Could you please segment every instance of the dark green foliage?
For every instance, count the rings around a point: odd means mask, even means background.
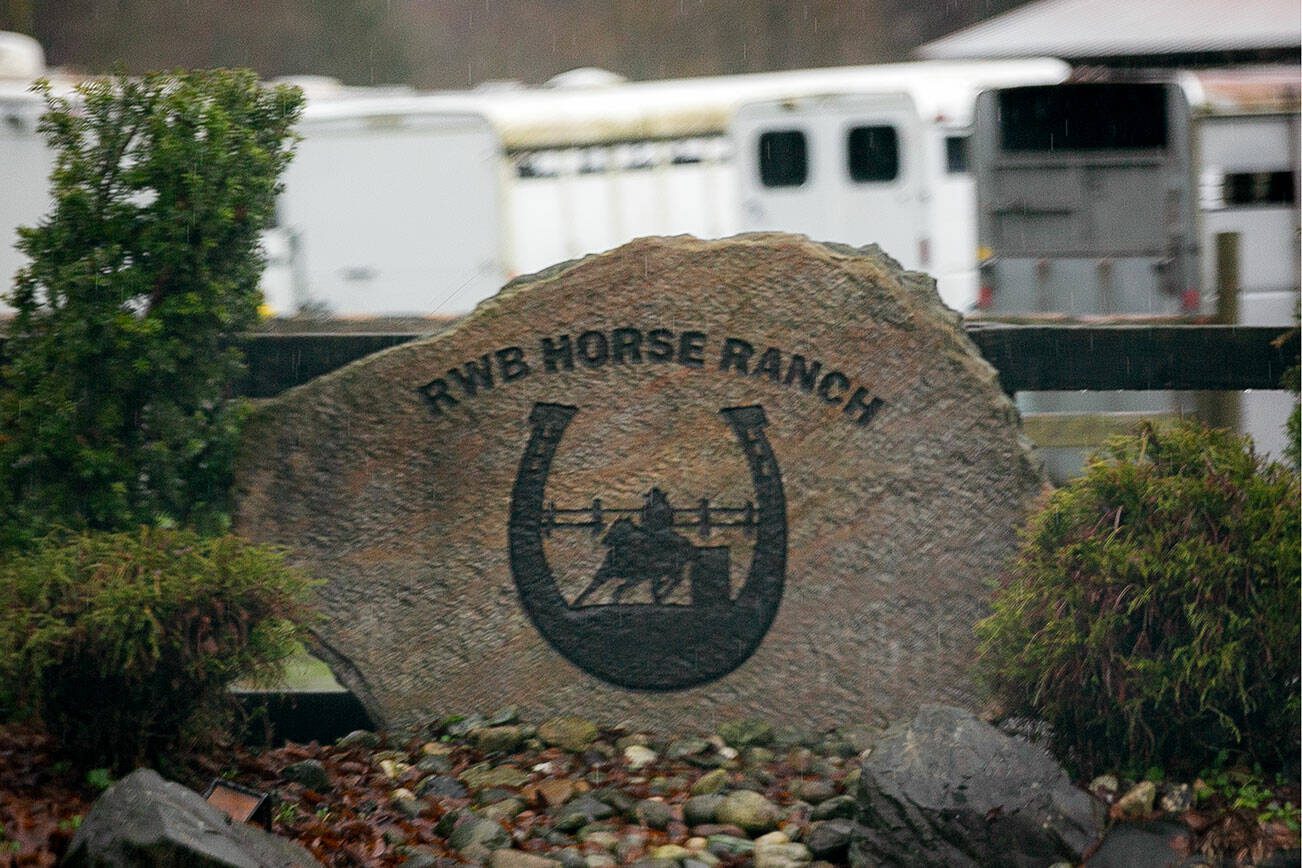
[[[279,175],[290,159],[293,124],[301,109],[301,95],[293,89],[264,90],[251,72],[218,70],[99,80],[83,85],[75,102],[54,96],[44,87],[48,109],[41,128],[57,159],[52,175],[53,210],[37,227],[21,229],[19,248],[33,260],[20,274],[8,300],[17,310],[6,349],[10,361],[0,375],[0,544],[21,542],[56,526],[115,530],[171,521],[219,530],[243,405],[224,400],[243,363],[222,339],[255,322],[263,261],[258,234],[272,218]]]
[[[1185,422],[1167,430],[1144,426],[1136,437],[1116,439],[1091,460],[1084,475],[1055,492],[1025,530],[1020,552],[988,618],[978,624],[984,675],[1009,714],[1038,717],[1051,724],[1058,752],[1080,771],[1161,766],[1169,771],[1190,772],[1211,764],[1221,750],[1248,755],[1265,764],[1297,762],[1299,704],[1299,485],[1293,469],[1255,457],[1244,438]]]
[[[128,768],[133,761],[155,758],[184,740],[203,738],[207,728],[220,722],[230,707],[226,686],[235,679],[272,679],[302,636],[303,601],[312,583],[285,565],[279,552],[228,537],[202,538],[192,532],[144,528],[134,533],[89,533],[60,542],[46,540],[25,554],[0,562],[0,717],[36,717],[82,766]]]
[[[1284,372],[1282,385],[1293,393],[1293,406],[1287,419],[1285,429],[1287,441],[1284,448],[1286,458],[1292,462],[1295,471],[1302,470],[1302,407],[1298,402],[1299,391],[1302,387],[1302,367],[1295,365]]]

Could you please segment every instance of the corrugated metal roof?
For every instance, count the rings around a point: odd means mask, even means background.
[[[1068,58],[1087,58],[1296,48],[1302,44],[1302,0],[1040,0],[920,46],[913,54],[923,59],[998,58],[1047,55]]]

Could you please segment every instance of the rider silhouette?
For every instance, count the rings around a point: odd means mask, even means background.
[[[644,502],[640,516],[640,527],[649,533],[658,535],[666,531],[672,533],[673,519],[673,510],[664,492],[657,487],[653,487],[644,497]]]
[[[593,580],[574,602],[576,606],[583,605],[587,599],[611,580],[621,581],[613,595],[613,602],[619,603],[625,593],[642,583],[648,583],[654,603],[662,603],[682,580],[686,569],[697,558],[697,551],[690,541],[673,530],[673,509],[665,493],[656,486],[645,495],[636,525],[627,517],[616,520],[602,540],[609,550]]]

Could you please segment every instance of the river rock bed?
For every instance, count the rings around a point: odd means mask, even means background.
[[[871,726],[845,727],[823,732],[773,727],[756,719],[731,722],[706,735],[655,736],[622,726],[601,726],[580,717],[559,717],[534,725],[506,710],[488,717],[447,718],[421,732],[352,733],[333,745],[291,745],[258,754],[242,750],[209,759],[199,773],[219,776],[275,794],[273,831],[298,841],[326,865],[389,865],[432,866],[475,863],[507,868],[641,866],[781,866],[875,864],[862,824],[865,798],[858,784],[876,745],[896,753],[891,731]],[[1116,805],[1132,787],[1121,781],[1122,793],[1073,791],[1087,802],[1100,836],[1107,820],[1165,820],[1182,834],[1177,846],[1195,859],[1209,825],[1230,820],[1185,804],[1162,805],[1179,786],[1157,788],[1156,798],[1131,815],[1120,817]],[[1072,858],[1039,860],[1027,864],[1076,864],[1099,848],[1096,842]],[[1139,843],[1164,846],[1170,828]],[[969,852],[956,864],[985,864]],[[1257,847],[1257,858],[1275,847]],[[1213,860],[1183,864],[1232,864]]]
[[[776,729],[756,720],[730,723],[703,737],[685,720],[677,736],[661,737],[566,716],[532,726],[509,713],[444,721],[421,732],[382,734],[356,732],[332,745],[292,744],[270,751],[231,746],[160,760],[163,777],[182,782],[197,801],[215,777],[245,785],[271,796],[271,831],[299,843],[324,865],[430,866],[477,863],[514,868],[623,864],[700,866],[871,865],[1079,865],[1285,866],[1298,864],[1298,785],[1279,781],[1250,806],[1236,804],[1233,793],[1197,793],[1202,782],[1136,782],[1108,773],[1075,785],[1031,743],[1001,732],[959,709],[925,705],[914,718],[884,729],[849,727],[824,732]],[[27,725],[0,725],[0,865],[59,865],[76,833],[111,848],[113,837],[134,841],[143,830],[94,813],[139,770],[96,799],[101,784],[55,753],[51,739]]]
[[[783,866],[846,861],[859,757],[881,732],[873,727],[849,727],[827,732],[776,729],[760,721],[737,721],[703,737],[659,738],[618,726],[602,728],[580,717],[559,717],[535,725],[521,723],[510,709],[489,717],[449,718],[423,732],[351,733],[332,746],[290,745],[260,755],[239,751],[212,773],[277,795],[273,830],[298,840],[326,864],[397,864],[423,866],[481,862],[498,866],[721,865]]]

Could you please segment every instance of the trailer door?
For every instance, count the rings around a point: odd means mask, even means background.
[[[300,128],[304,139],[288,169],[279,209],[284,230],[293,237],[304,297],[299,303],[321,306],[337,315],[462,314],[496,292],[505,280],[502,266],[498,171],[500,146],[487,120],[473,114],[376,111],[364,106],[354,115],[346,105],[330,115],[306,118]]]
[[[741,220],[743,231],[785,231],[805,234],[813,239],[861,245],[875,242],[907,268],[926,268],[925,215],[921,127],[911,99],[905,94],[825,96],[762,102],[741,107],[730,131],[738,154],[742,209]]]
[[[975,152],[983,306],[996,313],[1056,312],[1077,315],[1110,314],[1173,314],[1197,304],[1196,238],[1188,105],[1175,85],[1152,83],[1096,83],[1020,87],[982,93],[977,102]]]

